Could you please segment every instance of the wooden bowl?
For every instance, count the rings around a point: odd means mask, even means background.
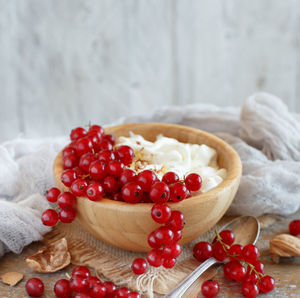
[[[106,128],[106,133],[112,134],[116,137],[123,136],[128,136],[130,131],[141,135],[148,140],[154,141],[159,133],[167,137],[175,138],[181,142],[199,144],[205,144],[215,149],[218,154],[218,163],[220,167],[227,169],[227,177],[219,186],[205,193],[198,195],[177,203],[169,203],[172,209],[181,211],[185,216],[186,224],[183,230],[183,237],[180,243],[184,244],[189,242],[201,235],[215,225],[224,214],[229,207],[237,191],[241,177],[242,167],[240,159],[235,150],[228,144],[216,136],[194,128],[171,124],[157,123],[137,123],[133,124],[127,124]],[[77,219],[83,227],[93,235],[103,241],[117,247],[127,250],[145,252],[150,249],[147,242],[147,238],[151,231],[160,226],[151,219],[150,211],[153,205],[152,203],[147,203],[131,204],[105,199],[98,202],[94,202],[85,198],[78,198],[77,203]],[[62,157],[61,152],[56,158],[54,165],[54,175],[57,186],[62,189],[67,190],[60,180],[60,177],[63,170],[62,163]]]

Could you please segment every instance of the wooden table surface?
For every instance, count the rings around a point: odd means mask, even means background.
[[[269,240],[275,235],[287,232],[289,222],[293,219],[300,218],[300,211],[294,215],[287,218],[276,216],[264,216],[260,218],[262,226],[261,235],[257,244],[261,251],[262,256],[262,260],[265,264],[266,273],[274,277],[276,282],[276,289],[268,295],[264,295],[261,297],[300,297],[300,258],[282,258],[279,264],[274,264],[271,259],[268,249],[269,245]],[[53,290],[54,283],[59,279],[65,278],[65,273],[70,272],[72,268],[69,267],[56,273],[48,274],[39,274],[34,272],[26,266],[24,259],[28,256],[36,252],[41,245],[40,243],[34,243],[29,246],[19,255],[11,253],[6,254],[0,261],[0,275],[6,272],[15,271],[21,272],[25,275],[24,280],[14,287],[10,287],[0,282],[0,298],[11,297],[18,298],[27,297],[24,289],[25,283],[30,277],[39,277],[45,282],[45,293],[42,297],[54,297]],[[226,280],[225,279],[220,269],[214,279],[218,281],[220,285],[220,292],[218,297],[242,297],[240,290],[240,284]],[[200,285],[196,283],[185,296],[191,298],[201,297],[200,293]]]

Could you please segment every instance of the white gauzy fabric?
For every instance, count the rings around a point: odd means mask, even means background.
[[[199,128],[215,134],[222,138],[233,146],[239,154],[243,163],[243,174],[238,192],[229,210],[229,214],[245,214],[260,215],[265,213],[290,214],[298,210],[300,206],[300,145],[300,120],[299,115],[290,113],[285,105],[279,98],[265,93],[259,93],[252,96],[247,99],[241,109],[232,107],[222,108],[211,105],[199,104],[176,107],[166,107],[145,115],[123,118],[113,124],[150,121],[176,123]],[[46,189],[53,185],[52,168],[54,158],[57,153],[67,142],[67,138],[58,137],[35,140],[18,138],[0,145],[0,257],[5,251],[21,252],[22,248],[33,241],[41,239],[42,235],[49,230],[41,224],[40,217],[43,210],[47,208],[48,204],[43,195]]]

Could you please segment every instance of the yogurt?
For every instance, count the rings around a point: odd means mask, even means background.
[[[204,144],[200,145],[196,144],[182,143],[175,139],[166,137],[162,135],[158,135],[155,142],[151,142],[146,140],[140,135],[135,134],[131,132],[129,137],[120,136],[117,140],[116,145],[128,145],[134,150],[135,156],[130,168],[136,171],[137,173],[147,169],[154,171],[160,179],[166,172],[171,171],[175,172],[182,180],[188,173],[196,173],[200,175],[202,179],[202,186],[200,192],[205,192],[219,185],[225,178],[227,174],[226,169],[219,167],[217,163],[217,154],[216,150]]]

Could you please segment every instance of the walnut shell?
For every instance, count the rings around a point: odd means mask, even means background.
[[[14,286],[23,279],[24,275],[22,273],[16,272],[7,272],[0,276],[2,280],[2,282],[11,286]]]
[[[69,252],[66,238],[62,238],[60,239],[48,244],[48,246],[40,250],[35,254],[26,258],[26,262],[29,267],[34,270],[41,273],[46,273],[55,272],[69,265],[71,260],[71,257]]]

